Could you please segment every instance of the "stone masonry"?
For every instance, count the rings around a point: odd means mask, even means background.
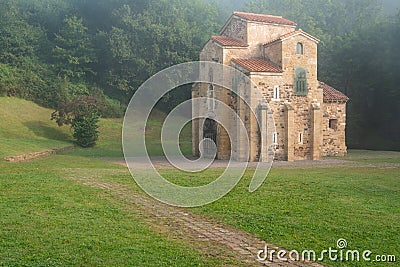
[[[234,159],[245,161],[269,160],[267,147],[273,147],[276,159],[289,161],[300,160],[319,160],[323,156],[344,156],[347,151],[345,140],[346,114],[346,104],[348,99],[345,95],[326,84],[318,81],[317,68],[318,39],[300,29],[296,30],[297,24],[282,17],[267,15],[238,12],[234,12],[221,30],[220,36],[212,36],[200,54],[200,60],[220,63],[235,68],[248,76],[255,86],[251,86],[249,90],[258,90],[259,94],[249,93],[251,106],[258,111],[256,116],[260,116],[261,125],[258,125],[254,116],[241,100],[234,97],[226,89],[215,86],[211,97],[220,100],[238,112],[240,118],[244,121],[249,139],[250,145],[248,159],[244,154],[230,139],[226,131],[219,124],[215,129],[215,142],[217,146],[217,159],[228,159],[232,154]],[[204,126],[205,119],[193,121],[193,155],[200,156],[199,143],[205,137]],[[193,86],[192,97],[210,97],[209,84],[199,83]],[[194,115],[210,107],[194,105],[192,110]],[[234,140],[241,140],[242,136],[233,136]],[[271,127],[272,117],[276,127]]]

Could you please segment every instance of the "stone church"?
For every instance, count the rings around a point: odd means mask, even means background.
[[[242,161],[267,161],[268,147],[274,147],[275,159],[288,161],[301,160],[318,160],[325,156],[344,156],[347,151],[345,137],[347,96],[317,79],[317,48],[319,39],[301,30],[296,30],[297,24],[280,16],[234,12],[223,27],[219,36],[212,36],[203,49],[200,55],[200,61],[216,62],[236,69],[247,76],[255,86],[251,86],[249,90],[257,90],[262,99],[254,99],[251,93],[250,101],[257,112],[256,116],[260,116],[262,125],[256,123],[246,109],[238,109],[238,104],[233,95],[223,88],[217,86],[213,87],[211,97],[215,98],[236,110],[241,110],[249,139],[249,145],[246,158],[241,157],[242,152],[232,144],[225,129],[211,118],[194,120],[192,124],[193,152],[194,156],[200,156],[199,145],[204,138],[212,139],[216,145],[216,159],[226,159],[232,158]],[[192,98],[210,97],[210,84],[196,83],[192,90]],[[205,102],[204,106],[197,104],[192,107],[193,116],[210,107]],[[271,127],[267,116],[272,116],[275,127]],[[236,137],[237,141],[241,139],[240,135]],[[263,144],[264,138],[268,144]]]

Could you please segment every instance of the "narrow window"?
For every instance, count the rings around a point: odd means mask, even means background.
[[[274,132],[273,135],[273,145],[277,145],[278,143],[278,133]]]
[[[237,75],[233,75],[232,80],[232,86],[233,92],[238,93],[239,77],[238,79]]]
[[[299,55],[303,55],[304,50],[303,49],[303,44],[299,42],[300,43],[297,43],[296,49],[296,53]]]
[[[335,130],[337,130],[338,124],[338,120],[336,119],[330,119],[329,122],[329,128]]]
[[[278,100],[280,97],[280,93],[279,86],[274,86],[273,97],[274,100]]]
[[[300,96],[306,96],[307,94],[307,71],[303,68],[296,68],[295,71],[295,77],[294,82],[295,82],[294,86],[295,91],[295,95]]]
[[[215,107],[215,103],[214,88],[213,84],[210,84],[208,88],[207,95],[207,101],[208,111],[214,111]]]
[[[298,142],[299,144],[303,144],[303,133],[301,132],[299,132],[298,138]]]

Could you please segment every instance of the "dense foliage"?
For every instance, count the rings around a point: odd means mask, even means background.
[[[56,121],[59,126],[70,125],[73,130],[73,136],[79,146],[84,147],[93,147],[98,139],[98,124],[103,105],[94,98],[90,96],[81,96],[71,101],[62,101],[59,105],[58,110],[52,113],[51,119]]]
[[[0,2],[0,14],[3,18],[0,22],[0,95],[13,95],[29,99],[48,107],[57,108],[62,100],[71,100],[78,96],[92,96],[109,108],[103,109],[103,116],[122,116],[123,107],[137,88],[149,77],[164,68],[180,63],[197,59],[200,50],[211,34],[218,29],[216,9],[200,0],[189,1],[177,0],[141,0],[137,1],[115,0],[88,0],[84,1],[72,0],[5,0]],[[188,98],[187,90],[177,94],[177,98]]]
[[[389,149],[400,149],[400,92],[398,88],[400,67],[397,49],[400,45],[400,13],[393,12],[399,5],[397,0],[339,0],[335,1],[317,0],[190,0],[34,0],[1,0],[0,6],[0,95],[13,95],[29,99],[48,107],[57,108],[66,101],[71,101],[80,96],[90,96],[103,105],[101,116],[109,117],[120,116],[130,97],[142,82],[163,68],[179,63],[198,59],[198,54],[210,35],[216,34],[232,11],[242,9],[259,13],[282,15],[297,22],[299,27],[321,39],[319,50],[319,79],[328,83],[347,94],[351,99],[348,106],[348,143],[350,147]],[[190,87],[181,87],[175,94],[166,96],[160,107],[167,110],[190,96]],[[386,4],[382,9],[381,1]]]

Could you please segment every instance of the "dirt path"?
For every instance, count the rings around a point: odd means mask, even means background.
[[[317,161],[309,160],[295,161],[291,162],[283,161],[274,161],[271,168],[293,168],[300,169],[315,168],[319,168],[346,167],[367,167],[390,168],[397,168],[400,164],[398,163],[375,162],[373,163],[361,162],[336,158],[326,158]],[[165,169],[174,168],[165,157],[152,157],[151,160],[154,166],[158,169]],[[210,168],[226,168],[228,165],[228,161],[222,160],[216,160],[211,164]],[[124,158],[101,158],[104,160],[116,164],[123,166],[126,166],[126,162]],[[135,167],[141,168],[140,159],[135,157]],[[249,168],[258,166],[256,162],[251,162],[247,164]]]
[[[258,252],[266,246],[270,249],[281,250],[277,246],[262,240],[250,234],[196,215],[192,214],[186,209],[173,207],[159,202],[145,195],[135,192],[127,186],[118,183],[101,181],[92,176],[91,178],[71,178],[74,180],[88,186],[105,190],[114,197],[124,202],[127,209],[132,209],[139,213],[154,228],[170,238],[183,240],[208,255],[222,258],[226,262],[225,266],[236,265],[234,262],[240,262],[240,266],[313,266],[315,267],[324,266],[319,264],[310,262],[287,262],[279,261],[275,256],[272,261],[266,261],[262,263],[256,259]]]
[[[339,159],[323,159],[325,160],[315,161],[309,160],[289,162],[285,161],[274,161],[271,167],[296,168],[307,168],[324,167],[324,168],[341,165],[354,165],[356,162],[347,161]],[[154,166],[158,169],[165,169],[174,168],[165,157],[151,157],[151,161]],[[140,169],[142,167],[147,169],[146,160],[139,158],[126,159],[129,161],[131,160],[135,167]],[[227,168],[229,161],[225,160],[215,160],[208,168]],[[116,164],[123,166],[127,165],[124,158],[103,158],[103,160]],[[256,167],[258,163],[254,162],[249,162],[248,165],[249,168]],[[182,165],[189,169],[191,168],[190,163]],[[196,158],[189,158],[190,160],[194,160]],[[235,166],[235,162],[232,162],[233,166]]]

